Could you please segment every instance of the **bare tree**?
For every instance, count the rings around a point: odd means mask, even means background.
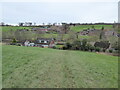
[[[61,30],[63,30],[66,35],[67,33],[70,29],[69,25],[65,23],[62,23],[62,25],[63,29]]]

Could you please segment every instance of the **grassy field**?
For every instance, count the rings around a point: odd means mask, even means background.
[[[3,32],[6,32],[11,30],[16,31],[18,29],[31,29],[33,27],[28,27],[16,26],[3,26],[2,29]]]
[[[77,88],[95,88],[93,87],[100,88],[117,88],[118,80],[118,57],[112,56],[104,55],[93,53],[77,51],[58,50],[45,48],[33,47],[26,47],[12,46],[8,46],[4,45],[2,49],[3,57],[2,55],[3,61],[2,59],[3,64],[2,71],[3,78],[2,80],[3,84],[3,88],[21,88],[19,87],[26,88],[72,88],[76,87]]]
[[[7,31],[12,30],[16,31],[18,29],[31,29],[32,27],[33,26],[29,27],[27,27],[23,26],[25,27],[19,26],[4,26],[3,28],[2,26],[2,31]],[[84,29],[92,28],[93,25],[80,25],[78,26],[71,26],[70,29],[75,31],[78,32],[83,30]],[[98,25],[94,25],[94,28],[97,29],[101,29],[102,27],[103,26],[104,26],[105,29],[110,29],[114,27],[111,25]]]
[[[92,26],[94,26],[95,29],[100,29],[104,26],[105,29],[112,29],[114,27],[112,25],[80,25],[78,26],[71,26],[71,28],[70,29],[74,31],[79,32],[83,30],[83,29],[87,29],[90,28],[91,30]]]
[[[62,37],[58,34],[45,34],[41,37],[46,38],[57,38]],[[90,36],[80,35],[78,35],[78,38],[81,39],[87,39],[92,38]],[[70,37],[70,35],[68,34],[63,34],[62,38],[63,36],[63,40],[64,40]]]

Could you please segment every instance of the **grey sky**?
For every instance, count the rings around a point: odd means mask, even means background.
[[[74,22],[84,23],[104,22],[112,22],[117,21],[118,15],[118,3],[116,2],[50,2],[52,3],[46,2],[11,2],[3,2],[2,5],[2,19],[0,19],[0,21],[3,21],[10,24],[16,24],[19,22],[26,22],[28,21],[35,22],[38,24],[45,22],[43,23],[51,23],[58,22],[58,23],[65,22],[69,22],[67,23]]]

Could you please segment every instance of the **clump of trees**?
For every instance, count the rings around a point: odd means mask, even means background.
[[[76,50],[89,51],[93,51],[94,50],[94,46],[93,46],[87,42],[87,39],[82,39],[84,40],[76,40],[71,43],[68,42],[64,45],[63,50]]]
[[[101,41],[99,42],[95,42],[94,46],[96,47],[105,48],[103,49],[108,49],[110,45],[109,41]]]
[[[90,44],[87,39],[82,39],[84,40],[74,40],[74,41],[70,43],[71,42],[67,42],[61,49],[66,50],[76,50],[87,51],[94,52],[92,51],[97,52],[106,52],[106,51],[110,53],[113,53],[113,49],[110,48],[110,44],[109,41],[105,41],[95,42],[95,44],[93,45]],[[115,44],[116,49],[118,50],[118,47],[116,46],[119,46]]]
[[[62,30],[66,35],[70,29],[69,24],[66,23],[62,23]]]

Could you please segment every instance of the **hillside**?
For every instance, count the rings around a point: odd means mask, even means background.
[[[104,29],[112,29],[113,27],[113,25],[78,25],[79,26],[71,26],[71,28],[70,29],[74,31],[79,32],[83,30],[84,29],[88,29],[88,28],[92,29],[93,26],[94,26],[95,29],[100,29],[104,26]]]
[[[2,70],[3,80],[3,88],[21,88],[19,87],[26,88],[57,88],[55,87],[64,88],[75,88],[73,87],[80,88],[92,88],[96,87],[97,88],[117,88],[118,82],[118,57],[105,55],[98,54],[94,53],[77,51],[58,50],[45,48],[33,47],[26,47],[12,46],[8,46],[4,45],[3,48],[3,52],[2,50],[3,55],[2,58],[3,58],[2,62],[3,66]]]

